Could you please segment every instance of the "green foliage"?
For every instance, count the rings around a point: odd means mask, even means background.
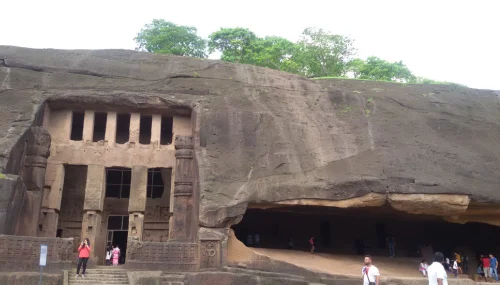
[[[305,76],[312,77],[335,76],[344,76],[348,70],[348,64],[355,53],[353,45],[353,40],[348,37],[340,35],[332,34],[321,29],[313,28],[306,28],[303,32],[298,44],[298,51],[295,57],[297,62],[299,62],[301,67],[300,73]]]
[[[157,53],[204,58],[207,57],[206,50],[206,42],[201,37],[197,35],[197,28],[186,26],[181,26],[162,20],[154,19],[151,24],[147,24],[138,34],[136,38],[134,38],[138,45],[137,49],[139,50]]]
[[[246,63],[248,60],[249,54],[252,53],[252,44],[257,38],[255,34],[248,29],[242,28],[222,28],[218,31],[213,33],[209,36],[208,48],[210,53],[216,50],[222,52],[221,60],[240,63]]]
[[[413,82],[417,79],[406,66],[402,61],[392,63],[381,59],[377,57],[371,56],[365,61],[359,59],[355,59],[348,63],[349,70],[355,78],[372,80],[383,81],[400,82],[404,83]]]
[[[231,62],[255,65],[292,73],[316,79],[325,78],[336,78],[395,82],[405,84],[444,84],[459,87],[466,87],[459,84],[448,82],[441,82],[415,76],[402,61],[391,62],[372,56],[364,60],[352,57],[356,54],[352,38],[331,33],[321,29],[311,27],[304,30],[298,42],[294,43],[284,38],[272,36],[262,38],[258,37],[251,31],[245,28],[223,28],[209,35],[208,42],[197,35],[197,29],[189,26],[180,26],[170,22],[155,19],[144,27],[134,39],[138,45],[137,49],[150,52],[170,54],[203,58],[207,58],[207,53],[220,52],[222,60]],[[199,77],[196,73],[193,77]]]

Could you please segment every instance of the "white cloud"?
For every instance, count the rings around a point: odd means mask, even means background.
[[[23,0],[2,2],[0,44],[40,48],[83,49],[101,49],[112,48],[135,49],[133,39],[143,26],[155,18],[162,18],[179,24],[197,26],[200,35],[206,37],[221,27],[247,27],[259,35],[279,35],[295,41],[303,29],[310,26],[315,26],[353,37],[361,57],[375,55],[390,61],[403,60],[415,74],[433,79],[457,82],[471,87],[500,90],[497,69],[500,64],[500,23],[496,14],[500,9],[500,2],[493,0],[462,1],[458,0],[413,0],[399,1],[379,0],[323,1],[315,0],[291,2],[278,0],[270,1],[256,0],[249,2],[221,0],[206,1],[202,0],[181,1],[165,0],[122,1],[110,0],[67,1],[49,0]]]

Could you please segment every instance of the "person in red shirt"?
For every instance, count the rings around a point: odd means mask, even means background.
[[[77,268],[76,278],[77,277],[81,276],[79,275],[80,269],[83,264],[82,276],[85,277],[86,267],[88,260],[90,256],[91,249],[90,242],[88,238],[85,238],[83,242],[80,245],[78,249],[79,253],[79,258]]]
[[[490,261],[489,257],[485,256],[482,256],[483,269],[486,281],[488,277],[491,277],[490,268]]]
[[[314,242],[315,237],[314,236],[310,238],[309,242],[311,246],[311,251],[309,252],[314,253],[315,249],[315,240]]]

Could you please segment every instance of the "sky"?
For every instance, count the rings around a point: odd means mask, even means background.
[[[389,61],[403,61],[415,75],[442,81],[451,81],[475,88],[500,90],[500,0],[494,0],[394,0],[310,0],[306,1],[258,0],[249,1],[203,0],[143,0],[139,1],[91,0],[80,1],[56,0],[3,0],[0,6],[0,45],[10,45],[37,48],[78,49],[133,49],[137,46],[133,39],[144,25],[155,19],[164,19],[178,24],[197,27],[199,36],[205,37],[223,27],[247,27],[259,36],[276,35],[295,41],[306,27],[322,28],[331,32],[352,37],[359,57],[364,58],[374,55]]]

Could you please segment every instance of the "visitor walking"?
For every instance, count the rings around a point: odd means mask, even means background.
[[[311,248],[310,252],[311,252],[312,255],[315,251],[315,240],[314,242],[315,237],[313,237],[315,236],[311,237],[309,241]]]
[[[445,270],[450,272],[452,271],[450,266],[450,262],[449,258],[446,258],[446,260],[444,266]]]
[[[112,253],[113,249],[111,245],[108,245],[106,249],[106,266],[110,266],[111,264]]]
[[[91,247],[90,242],[88,238],[85,238],[83,242],[82,241],[78,249],[79,253],[79,258],[78,262],[77,267],[76,277],[80,277],[80,268],[83,266],[82,274],[81,277],[85,277],[87,263],[90,255],[91,249]]]
[[[364,258],[364,266],[362,269],[363,281],[363,285],[379,285],[380,281],[380,273],[378,269],[378,268],[373,265],[372,264],[372,259],[370,255],[366,255]]]
[[[395,239],[392,235],[388,235],[387,237],[387,241],[389,248],[390,253],[390,257],[395,257]]]
[[[481,260],[482,260],[483,265],[483,269],[485,277],[486,281],[488,277],[491,277],[490,266],[490,258],[486,256],[482,256]]]
[[[115,245],[114,250],[113,248],[112,255],[113,255],[112,258],[113,266],[118,266],[120,254],[120,250],[118,246],[119,245]]]
[[[457,262],[457,269],[458,273],[462,274],[462,264],[461,255],[458,253],[454,253],[456,262]]]
[[[499,278],[498,277],[498,262],[494,255],[490,253],[490,269],[491,273],[490,276],[495,279],[495,282],[498,282]]]
[[[468,274],[469,264],[468,256],[467,255],[463,255],[462,257],[463,271],[464,274]]]
[[[422,261],[419,266],[419,270],[423,275],[425,278],[427,275],[428,267],[428,263],[427,265],[426,260],[422,260]]]
[[[440,252],[436,252],[434,255],[434,261],[428,268],[428,275],[429,285],[448,285],[447,278],[447,274],[442,264],[444,261],[444,254]]]
[[[458,278],[458,270],[459,268],[457,260],[454,260],[453,263],[453,271],[455,278]]]

